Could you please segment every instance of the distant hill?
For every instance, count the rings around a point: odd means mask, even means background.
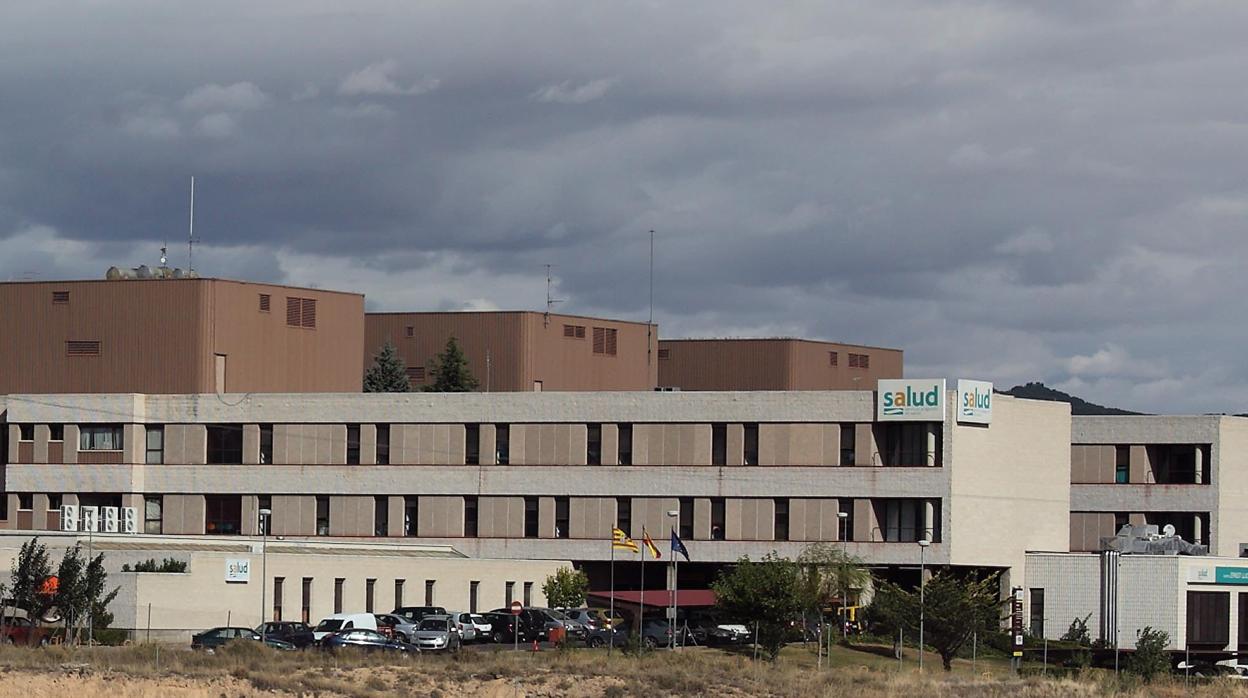
[[[1046,386],[1039,382],[1030,382],[1024,385],[1016,386],[1002,393],[1016,397],[1030,399],[1063,402],[1070,403],[1072,415],[1138,415],[1143,413],[1129,411],[1100,405],[1088,402],[1080,398]]]

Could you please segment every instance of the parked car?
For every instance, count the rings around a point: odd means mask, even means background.
[[[12,645],[39,646],[48,646],[53,630],[35,625],[26,617],[5,617],[3,625],[3,629],[0,633],[0,643]]]
[[[456,622],[450,615],[430,615],[423,618],[412,637],[412,643],[423,651],[457,651],[462,647],[462,642]]]
[[[393,614],[374,614],[377,621],[378,632],[403,642],[410,642],[410,639],[418,624],[409,620],[405,617]]]
[[[553,628],[562,628],[569,629],[560,618],[551,613],[550,609],[535,607],[527,607],[522,609],[520,616],[527,625],[531,632],[536,633],[536,639],[546,641],[549,637],[549,631]],[[494,614],[511,614],[510,609],[501,607],[490,612]]]
[[[693,638],[698,644],[707,645],[723,645],[740,644],[746,642],[750,639],[751,633],[745,625],[727,621],[714,612],[695,612],[690,615],[687,625]]]
[[[602,628],[590,632],[586,640],[586,644],[591,647],[604,647],[613,642],[617,647],[625,644],[633,631],[633,625],[628,620],[614,624],[613,628]],[[646,620],[642,628],[642,643],[649,648],[655,648],[669,646],[672,634],[667,620],[654,619]]]
[[[537,636],[521,616],[516,616],[508,612],[489,612],[482,615],[490,625],[490,638],[496,643],[527,642]]]
[[[352,614],[334,614],[322,620],[313,631],[315,639],[318,643],[331,634],[350,629],[365,629],[377,632],[377,622],[375,616],[369,613],[354,613]]]
[[[461,612],[453,611],[448,614],[456,624],[462,642],[467,643],[478,640],[478,632],[475,624],[472,619],[472,614]]]
[[[267,640],[274,639],[288,643],[297,648],[305,648],[315,643],[315,636],[313,630],[306,623],[287,621],[264,622],[253,631],[262,636]]]
[[[610,623],[607,617],[607,613],[600,609],[578,608],[573,609],[557,609],[569,618],[585,626],[587,633],[596,630],[602,629],[608,627]]]
[[[477,637],[479,641],[486,641],[490,639],[492,634],[492,626],[489,620],[482,615],[473,613],[470,617],[477,633]]]
[[[329,651],[344,649],[355,649],[368,652],[384,651],[389,652],[404,652],[419,651],[411,645],[384,636],[376,630],[358,628],[331,633],[320,641],[319,646],[323,649]]]
[[[286,641],[266,636],[263,640],[265,646],[274,649],[284,651],[294,651],[300,648],[295,645]]]
[[[561,623],[566,633],[565,640],[570,641],[584,641],[588,633],[589,628],[585,623],[572,618],[562,611],[555,609],[542,609],[552,618]]]
[[[214,650],[234,640],[241,639],[260,641],[260,635],[250,628],[240,627],[217,627],[202,632],[192,636],[191,645],[193,649]]]
[[[390,614],[402,616],[416,624],[427,615],[447,615],[446,609],[442,607],[432,606],[407,606],[396,608]]]

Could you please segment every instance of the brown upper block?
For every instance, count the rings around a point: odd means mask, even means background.
[[[659,343],[659,385],[684,390],[730,391],[769,390],[872,390],[878,379],[902,378],[903,374],[903,354],[902,350],[799,339],[777,338],[773,339],[685,339],[663,340]]]
[[[74,393],[351,392],[361,391],[364,329],[364,296],[357,294],[216,279],[194,278],[0,283],[0,393]]]

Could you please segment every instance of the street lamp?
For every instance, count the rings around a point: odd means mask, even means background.
[[[267,604],[267,536],[268,520],[272,513],[270,509],[262,508],[259,511],[259,523],[262,535],[262,585],[260,627],[261,642],[264,643],[266,638],[265,611]]]
[[[671,610],[671,617],[669,621],[669,627],[671,634],[669,645],[669,650],[674,651],[676,632],[675,626],[677,611],[678,565],[678,560],[676,552],[672,549],[671,553],[672,561],[672,587]],[[675,520],[671,533],[673,536],[677,535],[680,525],[680,514],[679,509],[667,511],[667,516]],[[640,630],[644,638],[644,628]]]
[[[924,590],[925,584],[925,552],[931,541],[927,539],[917,541],[920,548],[920,609],[919,642],[918,646],[919,652],[919,664],[920,674],[923,670],[924,656],[924,626],[925,604]]]
[[[848,532],[847,528],[849,513],[844,511],[837,512],[842,548],[842,558],[841,562],[842,568],[840,577],[841,587],[841,598],[842,608],[840,621],[843,633],[843,638],[847,640],[848,626],[848,609],[847,602],[848,592],[846,578],[848,571],[848,559],[847,544]]]

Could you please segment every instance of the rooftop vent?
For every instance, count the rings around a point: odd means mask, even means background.
[[[1208,555],[1207,546],[1189,543],[1176,534],[1173,525],[1168,524],[1160,532],[1157,525],[1137,525],[1127,524],[1121,528],[1116,536],[1101,538],[1101,550],[1114,551],[1124,554],[1182,555]]]

